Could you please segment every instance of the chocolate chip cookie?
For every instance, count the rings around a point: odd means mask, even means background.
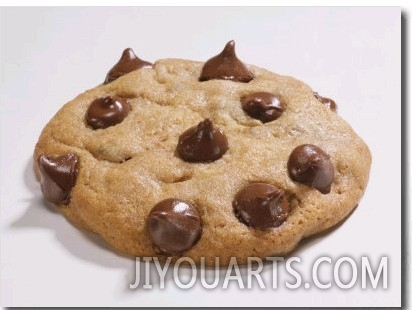
[[[189,257],[198,263],[203,256],[207,265],[213,265],[217,256],[223,266],[234,256],[243,264],[249,256],[262,257],[288,254],[304,238],[326,230],[346,218],[359,202],[367,185],[371,162],[371,156],[368,147],[336,112],[337,106],[333,100],[321,96],[307,85],[291,77],[282,76],[240,61],[235,54],[235,43],[231,40],[221,53],[205,62],[174,59],[161,59],[152,64],[137,57],[131,49],[126,49],[100,85],[83,93],[62,107],[43,130],[34,151],[35,169],[45,199],[54,204],[74,224],[99,235],[116,249],[134,256]]]

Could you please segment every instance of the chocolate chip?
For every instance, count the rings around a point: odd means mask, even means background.
[[[265,183],[253,183],[246,186],[237,193],[233,202],[233,207],[235,215],[241,222],[250,227],[263,230],[280,226],[287,218],[289,211],[289,203],[285,195],[283,190],[273,185]]]
[[[169,254],[178,254],[191,248],[199,240],[202,229],[202,222],[199,214],[196,208],[188,202],[182,200],[170,198],[162,201],[153,207],[150,213],[147,221],[149,233],[152,240],[162,253]]]
[[[314,97],[320,101],[323,104],[327,107],[334,112],[336,112],[337,108],[336,102],[331,99],[326,97],[324,97],[320,96],[317,92],[313,92]]]
[[[131,48],[128,48],[124,50],[120,59],[115,65],[108,73],[105,79],[104,84],[110,83],[115,80],[121,76],[126,74],[132,71],[142,68],[152,68],[153,64],[149,62],[145,61],[141,59],[136,56]]]
[[[206,119],[195,126],[190,128],[183,133],[179,138],[177,148],[177,152],[183,160],[191,162],[200,162],[215,161],[224,155],[228,149],[228,141],[224,133],[212,123],[211,119]]]
[[[331,187],[334,177],[334,167],[329,155],[317,146],[309,144],[304,144],[295,148],[290,155],[287,166],[291,178],[298,182],[315,188],[325,195],[330,192]]]
[[[204,65],[200,76],[199,81],[207,81],[213,79],[218,79],[229,80],[237,82],[244,82],[246,83],[252,80],[254,77],[244,64],[238,59],[235,53],[235,41],[231,41],[226,44],[224,49],[221,53],[214,57],[208,60]]]
[[[115,96],[107,96],[105,97],[98,98],[91,103],[87,111],[86,116],[86,121],[92,128],[97,129],[103,129],[121,123],[130,111],[130,107],[129,103],[125,99]]]
[[[79,158],[76,154],[71,153],[57,157],[46,155],[41,155],[38,159],[38,165],[40,173],[40,179],[41,189],[45,198],[49,201],[56,204],[68,204],[70,200],[70,195],[72,187],[75,185],[79,167]]]
[[[281,116],[285,108],[284,105],[278,97],[270,93],[266,92],[257,92],[252,94],[245,96],[241,98],[241,102],[243,110],[250,116],[255,119],[259,119],[262,123],[266,123],[275,120]]]

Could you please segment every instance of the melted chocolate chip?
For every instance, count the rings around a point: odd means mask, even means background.
[[[124,50],[120,59],[115,65],[108,73],[105,79],[104,84],[110,83],[115,80],[121,76],[126,74],[132,71],[142,68],[152,68],[153,64],[149,62],[145,61],[141,59],[136,56],[131,48],[128,48]]]
[[[149,233],[152,240],[162,253],[169,254],[177,254],[189,249],[199,240],[202,229],[202,224],[200,216],[196,208],[186,201],[171,198],[162,201],[155,205],[151,211],[147,221]]]
[[[48,155],[41,155],[38,159],[38,165],[40,173],[40,179],[41,189],[45,198],[49,201],[56,204],[69,204],[71,189],[75,185],[79,167],[79,158],[76,154],[70,153],[65,155],[57,157],[53,157]]]
[[[244,64],[238,59],[235,53],[235,41],[231,41],[226,44],[224,49],[221,53],[214,57],[208,60],[204,65],[200,76],[199,81],[207,81],[213,79],[218,79],[229,80],[237,82],[244,82],[246,83],[252,80],[254,77]]]
[[[206,119],[195,126],[190,128],[183,133],[179,138],[177,147],[177,151],[181,158],[190,162],[201,162],[214,161],[223,156],[228,149],[228,141],[224,133],[212,123],[211,119]]]
[[[329,155],[317,146],[309,144],[304,144],[295,148],[290,155],[287,166],[291,178],[296,181],[315,188],[325,195],[330,192],[331,187],[334,177],[334,167]]]
[[[284,105],[278,97],[270,93],[266,92],[257,92],[241,98],[241,102],[243,110],[251,117],[259,120],[263,123],[266,123],[275,120],[281,116],[285,108]]]
[[[288,200],[285,196],[284,191],[273,185],[265,183],[253,183],[246,186],[237,193],[233,202],[234,213],[241,222],[250,227],[263,230],[280,226],[286,219],[290,209]]]
[[[86,121],[92,128],[97,129],[103,129],[121,123],[130,111],[130,107],[129,103],[125,99],[115,96],[107,96],[105,97],[98,98],[91,103],[87,111],[86,116]]]
[[[317,92],[313,92],[314,97],[320,101],[323,104],[327,107],[334,112],[336,112],[337,108],[336,102],[331,99],[326,97],[324,97],[320,96]]]

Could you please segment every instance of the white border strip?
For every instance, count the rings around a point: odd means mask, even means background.
[[[383,0],[379,1],[367,0],[348,0],[344,1],[338,0],[334,1],[322,0],[312,1],[298,0],[294,1],[290,0],[279,0],[275,2],[267,0],[240,0],[236,1],[232,0],[212,0],[204,1],[200,0],[196,1],[187,1],[180,0],[176,1],[158,0],[116,0],[102,0],[98,1],[94,0],[62,0],[58,1],[42,0],[38,1],[22,0],[2,0],[1,6],[196,6],[194,7],[201,6],[334,6],[332,7],[342,6],[408,6],[407,0]]]

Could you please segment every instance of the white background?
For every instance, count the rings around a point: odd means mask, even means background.
[[[1,8],[1,87],[0,91],[1,131],[1,306],[8,306],[306,306],[399,306],[401,298],[401,153],[400,8],[288,8],[284,7],[180,8],[115,8],[63,8]],[[368,188],[358,208],[344,224],[327,235],[312,239],[292,254],[302,260],[296,269],[302,271],[303,282],[310,282],[312,263],[321,256],[329,256],[334,260],[347,255],[360,264],[362,256],[367,256],[375,267],[382,256],[388,257],[388,290],[361,289],[360,280],[352,289],[343,290],[334,285],[331,289],[321,290],[315,287],[292,290],[285,288],[285,281],[295,282],[293,278],[281,278],[276,291],[271,288],[272,267],[267,264],[262,274],[268,288],[261,290],[255,282],[252,289],[239,290],[233,282],[228,289],[205,290],[199,283],[189,290],[180,290],[169,276],[162,291],[155,280],[153,290],[129,290],[129,284],[134,281],[134,260],[113,252],[95,236],[75,229],[61,215],[45,205],[32,172],[31,154],[42,128],[63,104],[85,90],[102,82],[107,72],[118,59],[124,47],[132,47],[138,56],[151,62],[161,58],[184,58],[204,61],[221,51],[226,42],[232,39],[236,41],[237,54],[245,62],[264,67],[281,74],[294,76],[306,82],[321,94],[336,99],[339,113],[369,145],[373,156],[373,163]],[[332,267],[326,264],[321,279],[333,281]],[[343,276],[350,268],[343,267]]]

